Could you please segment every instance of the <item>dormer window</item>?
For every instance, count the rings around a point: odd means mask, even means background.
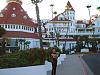
[[[23,9],[19,10],[22,12],[23,12]]]
[[[24,19],[27,19],[27,16],[23,16]]]
[[[4,9],[7,10],[7,8]]]
[[[4,14],[0,13],[0,17],[3,17],[3,15]]]
[[[15,17],[16,17],[16,13],[15,15],[14,13],[10,16]]]
[[[16,10],[15,6],[13,9],[14,10]]]
[[[65,19],[63,17],[59,17],[59,20],[63,21]]]

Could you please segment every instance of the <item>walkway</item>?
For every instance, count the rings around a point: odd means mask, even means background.
[[[93,74],[90,70],[86,64],[81,58],[81,57],[78,56],[80,55],[67,55],[65,61],[63,61],[61,65],[58,65],[57,70],[57,74],[55,75],[93,75]],[[48,71],[47,75],[51,75],[51,71]]]

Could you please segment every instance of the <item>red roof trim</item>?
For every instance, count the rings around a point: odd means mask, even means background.
[[[7,31],[6,34],[3,35],[3,37],[16,38],[30,38],[39,39],[39,38],[38,34],[34,33],[23,32],[15,31]]]

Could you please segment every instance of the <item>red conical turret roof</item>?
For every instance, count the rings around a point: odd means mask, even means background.
[[[22,2],[19,0],[8,0],[7,3],[8,3],[6,7],[1,11],[0,16],[0,24],[19,24],[28,26],[35,27],[36,25],[37,24],[33,23],[32,19],[28,16],[26,11],[24,11],[24,10],[21,6]]]

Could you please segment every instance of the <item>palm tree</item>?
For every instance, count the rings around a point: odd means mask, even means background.
[[[87,5],[86,7],[88,8],[89,16],[89,17],[91,21],[90,11],[91,5]]]
[[[57,13],[55,10],[53,13],[56,17]]]
[[[99,10],[100,12],[100,6],[96,8],[98,9],[96,10]]]
[[[42,34],[41,27],[41,23],[39,14],[39,10],[38,3],[42,2],[44,0],[31,0],[32,4],[35,4],[36,8],[35,6],[36,11],[36,15],[38,24],[39,35],[40,43],[40,48],[43,48],[42,39]]]

